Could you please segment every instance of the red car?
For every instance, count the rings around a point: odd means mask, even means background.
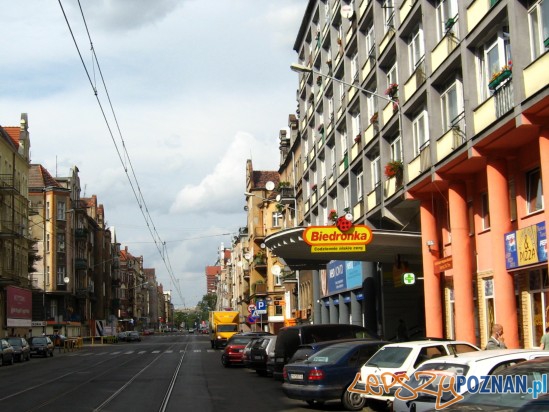
[[[232,365],[243,365],[243,351],[247,344],[253,339],[259,336],[264,335],[271,335],[267,332],[249,332],[247,333],[242,333],[233,335],[228,341],[223,353],[221,359],[223,366],[228,367]]]

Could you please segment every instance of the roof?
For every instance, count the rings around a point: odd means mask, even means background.
[[[470,352],[460,353],[457,356],[451,355],[439,357],[426,361],[425,363],[443,362],[448,361],[455,363],[459,363],[468,364],[501,357],[506,357],[519,354],[539,354],[539,356],[543,356],[545,351],[546,356],[549,356],[549,352],[538,349],[498,349],[496,350],[483,350]]]
[[[19,147],[19,140],[21,128],[20,127],[10,126],[6,126],[2,128],[6,131],[6,132],[13,143],[16,147]]]
[[[32,191],[32,189],[50,187],[61,187],[55,178],[49,173],[47,169],[40,164],[31,164],[30,166],[28,183],[29,191]]]
[[[466,341],[462,341],[452,340],[423,340],[403,342],[393,343],[386,345],[386,347],[426,347],[439,345],[444,344],[465,344],[475,346],[475,345],[471,343]],[[441,358],[436,358],[439,359]]]
[[[252,175],[252,179],[253,183],[252,189],[256,188],[265,189],[267,181],[272,181],[276,186],[279,182],[280,178],[278,171],[253,171]]]
[[[265,240],[265,244],[274,254],[283,259],[286,264],[294,270],[313,269],[311,270],[324,269],[326,264],[333,260],[344,260],[394,263],[397,255],[402,262],[421,264],[421,234],[417,232],[408,232],[376,229],[372,229],[372,241],[367,246],[365,251],[357,252],[339,252],[311,253],[311,247],[303,239],[304,226],[280,231],[268,236]]]

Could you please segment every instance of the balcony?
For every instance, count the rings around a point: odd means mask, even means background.
[[[267,284],[263,283],[256,283],[252,285],[252,288],[254,292],[254,295],[259,296],[263,296],[267,295]]]
[[[78,239],[86,239],[88,234],[88,229],[84,228],[79,228],[75,229],[75,238]]]
[[[367,202],[368,210],[371,210],[381,203],[381,190],[382,186],[379,182],[374,189],[368,194],[367,198]]]
[[[88,268],[87,259],[83,258],[76,258],[75,261],[75,269],[80,270],[84,270]]]
[[[546,69],[549,67],[549,53],[545,53],[523,70],[523,78],[525,94],[525,97],[528,98],[549,84],[549,70]]]

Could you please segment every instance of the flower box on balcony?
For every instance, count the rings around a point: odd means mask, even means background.
[[[491,80],[488,86],[490,90],[494,90],[505,80],[511,77],[512,75],[512,70],[508,69],[505,69],[500,72],[493,75]]]

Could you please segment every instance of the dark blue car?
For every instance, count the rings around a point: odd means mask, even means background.
[[[348,392],[347,389],[364,363],[380,348],[390,342],[375,340],[357,340],[355,341],[347,341],[333,344],[317,352],[304,361],[287,364],[284,368],[284,374],[283,392],[290,398],[304,401],[311,405],[316,405],[333,400],[340,400],[346,410],[357,411],[365,407],[366,399],[355,393]]]

